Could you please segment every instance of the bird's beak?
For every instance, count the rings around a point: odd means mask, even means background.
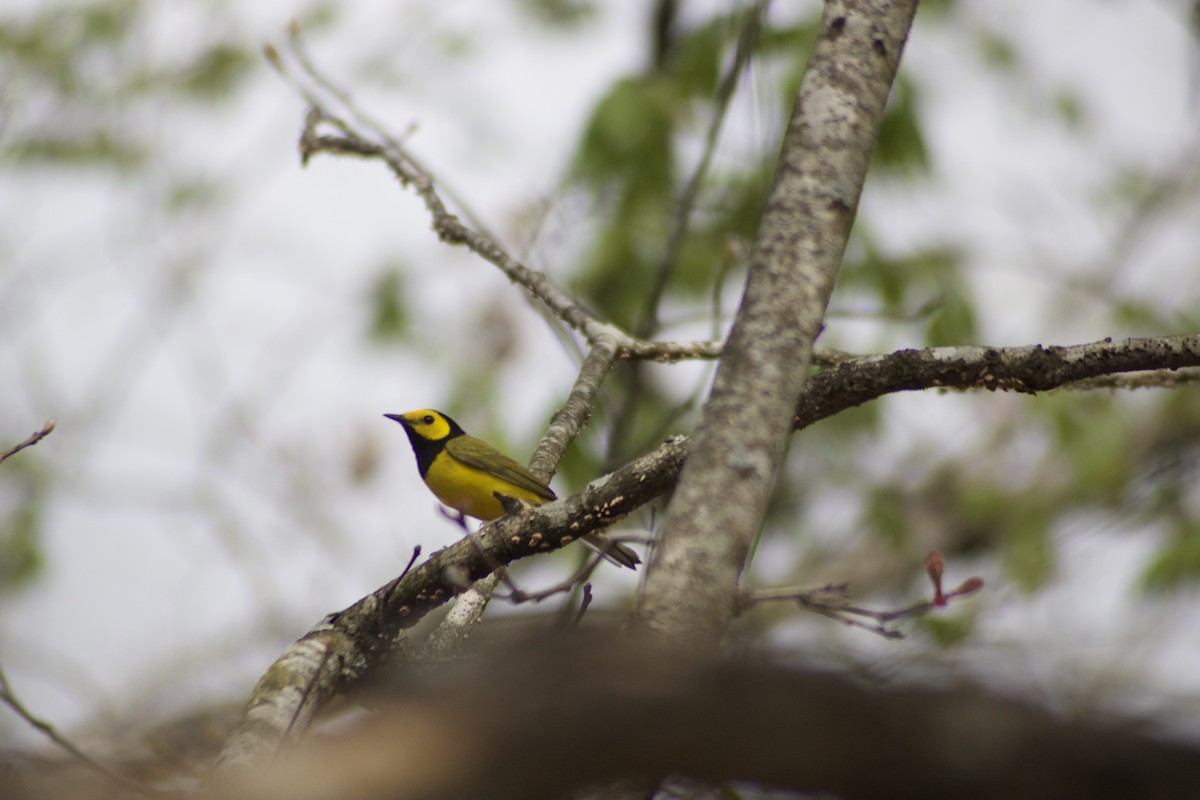
[[[402,415],[396,414],[384,414],[385,417],[394,421],[398,423],[407,428],[407,421]]]

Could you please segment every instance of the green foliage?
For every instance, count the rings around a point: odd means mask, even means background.
[[[521,0],[520,5],[523,11],[541,23],[551,26],[562,28],[577,27],[593,19],[596,13],[595,3],[588,0]]]
[[[32,502],[25,502],[11,513],[0,528],[0,592],[14,590],[33,581],[41,572],[44,567],[44,561],[40,545],[42,521],[39,505]]]
[[[370,311],[369,332],[371,338],[380,341],[403,339],[408,334],[410,315],[407,307],[405,269],[399,265],[387,265],[379,272],[368,292],[368,306]]]
[[[330,27],[340,18],[341,5],[333,0],[318,0],[310,3],[293,16],[298,26],[307,36]]]
[[[156,63],[146,57],[127,58],[124,54],[143,52],[146,28],[153,25],[154,6],[139,0],[107,0],[85,4],[44,4],[19,19],[0,20],[0,75],[11,80],[23,108],[39,108],[37,119],[14,113],[5,129],[4,159],[15,164],[55,163],[107,167],[126,173],[146,166],[154,156],[149,136],[128,121],[139,113],[157,113],[164,103],[185,100],[208,104],[226,101],[246,78],[257,55],[249,45],[213,31],[201,31]]]
[[[674,42],[670,52],[667,67],[681,96],[697,98],[708,101],[716,91],[720,76],[721,60],[725,36],[721,33],[721,20],[714,20],[680,37]]]
[[[1053,99],[1054,108],[1062,122],[1070,128],[1077,130],[1083,129],[1087,121],[1087,112],[1083,100],[1077,92],[1063,89],[1055,93]]]
[[[929,167],[929,157],[919,122],[917,88],[908,78],[901,74],[894,85],[881,125],[873,156],[872,168],[888,172],[927,172]]]
[[[894,257],[877,249],[867,234],[859,232],[862,256],[845,264],[839,279],[840,297],[847,297],[859,292],[869,293],[879,305],[880,316],[901,321],[925,320],[925,341],[928,346],[968,344],[976,341],[977,325],[971,292],[961,272],[962,256],[956,249],[945,247],[914,251]]]
[[[46,499],[46,477],[33,460],[33,455],[27,452],[6,460],[0,467],[0,498],[12,500],[10,510],[0,514],[0,592],[13,591],[33,581],[44,569],[44,558],[42,550],[43,511]]]
[[[1200,520],[1184,519],[1178,521],[1168,541],[1144,569],[1141,576],[1141,586],[1144,591],[1159,593],[1177,589],[1185,585],[1194,585],[1200,581]]]
[[[671,290],[693,300],[710,296],[715,279],[728,267],[724,255],[730,243],[753,238],[774,165],[758,161],[721,174],[710,174],[701,192],[686,236],[673,254],[666,254],[668,237],[687,175],[679,174],[678,154],[681,142],[697,139],[717,112],[715,93],[748,17],[740,12],[699,21],[693,27],[674,30],[660,69],[619,79],[591,112],[569,173],[573,183],[596,199],[598,217],[605,221],[597,230],[573,286],[589,304],[621,326],[639,329],[656,313],[645,305],[659,275],[664,276]],[[759,58],[776,58],[793,66],[804,63],[815,27],[807,25],[784,28],[765,27],[757,37]]]
[[[18,164],[27,164],[37,162],[53,162],[64,165],[111,166],[122,172],[146,165],[150,157],[149,151],[139,143],[115,136],[111,130],[96,129],[89,131],[71,132],[13,139],[4,149],[5,159]]]
[[[957,274],[946,274],[942,282],[940,297],[934,306],[927,325],[925,339],[927,345],[932,347],[967,344],[977,341],[976,319],[972,299],[969,290]]]
[[[1073,502],[1084,502],[1107,506],[1119,505],[1125,497],[1136,463],[1130,444],[1134,440],[1133,419],[1122,406],[1114,402],[1110,395],[1060,394],[1046,400],[1044,405],[1055,434],[1055,458],[1062,462],[1069,482],[1065,488],[1068,498]]]
[[[944,613],[933,613],[916,618],[919,629],[926,633],[934,643],[940,647],[949,648],[959,644],[967,639],[973,631],[975,626],[975,615],[963,613],[952,614]]]
[[[1050,510],[1042,505],[1042,499],[1027,492],[1020,496],[1007,498],[1009,504],[1001,518],[1004,524],[1003,536],[1001,540],[1001,555],[1006,574],[1017,587],[1027,592],[1032,592],[1041,588],[1053,577],[1057,561],[1056,554],[1050,535]]]
[[[1038,589],[1052,576],[1055,568],[1055,558],[1050,535],[1054,501],[1023,486],[1014,490],[996,484],[985,474],[968,477],[953,473],[948,466],[940,475],[939,487],[945,520],[943,524],[954,533],[961,546],[950,552],[999,549],[1005,573],[1014,584],[1028,592]]]
[[[166,195],[164,205],[167,210],[182,212],[204,207],[214,207],[225,197],[224,186],[218,182],[213,181],[200,177],[189,179],[179,179],[170,186]]]
[[[819,15],[815,14],[806,20],[793,26],[765,26],[759,36],[758,47],[761,60],[768,62],[777,61],[783,65],[783,74],[778,87],[778,100],[780,108],[785,114],[784,119],[789,118],[793,108],[806,65],[819,31]]]
[[[679,107],[675,84],[656,75],[621,79],[600,101],[587,124],[574,163],[573,176],[600,194],[620,189],[624,203],[635,204],[641,200],[658,200],[669,195],[674,175],[674,147],[672,137]]]
[[[899,548],[908,543],[911,535],[909,505],[906,499],[906,494],[900,487],[889,485],[871,487],[868,492],[864,515],[864,523],[870,534],[878,537],[888,545]]]
[[[234,46],[220,41],[211,45],[198,55],[191,64],[185,65],[180,71],[179,87],[185,92],[203,99],[216,100],[223,99],[229,96],[236,84],[240,82],[249,68],[252,61],[251,54],[244,48]]]
[[[982,29],[977,32],[977,39],[978,49],[983,59],[992,67],[1005,72],[1011,72],[1016,68],[1018,61],[1017,53],[1011,41],[1003,32],[991,29]]]

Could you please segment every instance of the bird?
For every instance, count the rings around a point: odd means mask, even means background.
[[[399,414],[387,414],[383,416],[400,424],[407,434],[416,458],[418,470],[425,484],[442,503],[463,515],[489,521],[506,515],[524,505],[538,506],[558,499],[547,484],[517,462],[482,440],[469,435],[448,415],[432,409],[422,409]],[[612,563],[633,569],[641,562],[639,556],[628,547],[595,534],[580,537],[586,545]]]

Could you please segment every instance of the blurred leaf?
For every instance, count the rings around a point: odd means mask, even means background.
[[[408,333],[410,316],[407,309],[406,292],[403,267],[393,265],[386,267],[379,273],[371,287],[368,298],[370,313],[369,334],[371,338],[382,341],[401,339]]]
[[[223,43],[217,43],[209,48],[191,65],[183,71],[180,88],[187,93],[214,100],[229,98],[234,87],[246,74],[252,61],[252,55],[243,48]]]
[[[958,0],[922,0],[920,8],[922,16],[926,18],[936,15],[943,16],[952,11],[958,5]]]
[[[987,28],[978,32],[977,39],[982,58],[989,65],[1005,72],[1012,72],[1017,64],[1017,53],[1009,39],[995,29]]]
[[[1132,425],[1134,421],[1125,406],[1114,401],[1111,395],[1097,393],[1083,394],[1060,393],[1048,399],[1041,407],[1048,411],[1055,430],[1058,444],[1053,453],[1055,458],[1064,462],[1069,480],[1067,487],[1072,502],[1090,502],[1109,507],[1123,502],[1136,462],[1136,454],[1129,449],[1134,441]]]
[[[938,613],[924,615],[918,618],[918,627],[925,632],[938,647],[947,648],[957,645],[970,636],[975,626],[975,616],[965,613],[955,614]]]
[[[910,514],[907,494],[902,488],[892,485],[876,485],[869,490],[865,515],[865,523],[869,532],[891,546],[899,548],[908,543],[910,536]]]
[[[201,207],[212,207],[225,197],[223,184],[203,178],[197,177],[190,179],[181,179],[172,184],[165,198],[165,207],[172,211],[186,211]]]
[[[1141,578],[1141,586],[1143,591],[1155,593],[1169,591],[1185,585],[1195,584],[1200,578],[1200,522],[1188,519],[1179,523],[1172,537],[1143,570]]]
[[[655,260],[665,243],[665,231],[651,227],[651,220],[662,219],[663,209],[648,205],[645,224],[641,226],[631,220],[625,225],[613,225],[599,232],[593,244],[583,272],[573,283],[587,303],[618,324],[628,328],[633,326],[651,285],[656,264]]]
[[[723,52],[723,44],[717,21],[714,20],[677,39],[671,49],[668,69],[675,79],[683,95],[708,98],[716,91]]]
[[[137,0],[109,0],[105,2],[87,4],[77,9],[78,20],[81,24],[79,34],[81,39],[91,42],[105,42],[110,43],[124,39],[127,35],[131,18],[142,11],[142,3]]]
[[[79,137],[65,137],[40,135],[34,138],[13,138],[8,141],[4,149],[5,160],[18,165],[24,162],[53,162],[72,165],[111,166],[123,172],[145,165],[152,154],[138,142],[116,137],[107,129],[98,128],[91,131],[83,131]]]
[[[23,504],[10,518],[0,536],[0,591],[10,591],[27,585],[39,575],[44,567],[44,560],[40,546],[41,518],[38,509],[31,504]]]
[[[311,3],[295,15],[296,22],[300,30],[311,34],[329,28],[340,18],[340,4],[331,0],[318,0]]]
[[[596,13],[596,4],[588,0],[521,0],[520,5],[522,10],[541,23],[555,27],[564,28],[576,27],[593,19]]]
[[[1080,130],[1086,121],[1086,115],[1083,101],[1078,93],[1068,90],[1061,90],[1054,95],[1053,101],[1054,109],[1061,120],[1072,130]]]
[[[796,99],[805,68],[819,32],[820,13],[818,8],[806,21],[794,26],[780,27],[764,24],[758,36],[758,57],[762,60],[776,58],[782,61],[783,74],[778,87],[778,96],[781,109],[789,116]]]
[[[673,131],[678,98],[668,81],[651,76],[620,79],[592,112],[575,157],[572,171],[575,178],[603,191],[619,187],[625,196],[669,196],[673,188],[674,166]]]
[[[0,474],[0,499],[13,501],[10,512],[0,516],[0,592],[15,590],[30,583],[41,573],[45,566],[42,548],[43,511],[47,494],[45,487],[45,477],[34,458],[23,455],[6,461]]]
[[[959,274],[962,257],[957,250],[949,248],[934,248],[916,251],[902,256],[890,256],[879,251],[863,231],[854,244],[863,252],[859,257],[847,262],[839,278],[839,289],[862,288],[876,296],[882,305],[881,313],[905,321],[929,320],[932,325],[934,314],[945,307],[947,290],[961,285]],[[973,341],[973,337],[954,341],[954,345]]]
[[[881,123],[878,138],[872,160],[873,167],[878,170],[908,172],[927,172],[929,167],[929,159],[918,117],[917,90],[912,82],[901,74],[894,85]]]
[[[1001,540],[1003,565],[1006,573],[1021,590],[1030,593],[1044,586],[1055,572],[1055,552],[1049,536],[1049,515],[1031,496],[1018,503],[1010,501],[1008,511],[1003,521],[1004,528]]]
[[[829,436],[828,447],[844,447],[854,443],[858,439],[865,439],[869,440],[878,434],[882,423],[884,404],[880,402],[869,402],[846,410],[820,421],[814,429],[820,436]]]
[[[1154,304],[1141,299],[1130,297],[1125,297],[1114,302],[1112,309],[1114,322],[1124,328],[1133,330],[1142,329],[1154,325],[1159,321],[1161,314],[1161,309]]]
[[[926,328],[925,339],[927,345],[932,347],[941,346],[969,344],[977,341],[976,318],[970,299],[962,286],[955,286],[944,287],[941,301],[936,305]]]

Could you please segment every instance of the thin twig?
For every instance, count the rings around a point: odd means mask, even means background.
[[[659,328],[658,309],[671,275],[677,265],[679,252],[689,227],[701,186],[707,176],[729,105],[736,89],[741,75],[753,52],[764,13],[769,0],[760,0],[744,12],[744,19],[737,43],[733,62],[719,84],[714,104],[714,112],[706,133],[704,148],[697,164],[679,197],[669,230],[667,242],[658,264],[652,285],[645,302],[640,322],[635,328],[636,335],[642,339],[652,336]]]
[[[583,584],[582,591],[582,596],[580,606],[568,630],[572,630],[576,628],[582,620],[592,601],[593,596],[590,582]]]
[[[388,146],[398,150],[402,149],[401,140],[396,137],[379,121],[360,107],[346,88],[339,85],[317,68],[306,47],[298,25],[289,25],[289,48],[306,76],[341,105],[360,125],[366,128]],[[475,228],[491,238],[496,239],[462,195],[442,182],[442,190]],[[406,158],[422,172],[428,172],[427,168],[410,153],[405,151]]]
[[[449,211],[432,176],[399,138],[388,134],[368,116],[351,104],[347,106],[374,139],[357,131],[353,126],[327,109],[321,96],[289,72],[289,67],[274,47],[263,48],[267,59],[310,105],[299,144],[303,163],[319,152],[381,159],[403,185],[410,186],[420,196],[432,218],[433,227],[439,238],[448,243],[463,245],[498,268],[513,282],[521,286],[558,318],[594,344],[605,335],[617,338],[619,358],[646,358],[669,361],[691,358],[716,358],[720,352],[720,344],[715,342],[661,343],[642,341],[601,320],[552,283],[545,274],[529,268],[511,256],[480,226],[470,227]],[[304,52],[295,52],[296,60],[310,81],[322,87],[334,87]],[[323,135],[317,129],[324,124],[332,127],[340,135]],[[338,90],[325,89],[340,102]]]
[[[634,332],[640,341],[645,341],[660,330],[659,308],[668,283],[678,264],[679,254],[688,231],[702,184],[707,176],[729,105],[743,70],[749,60],[767,1],[761,0],[744,13],[744,22],[738,38],[734,59],[719,86],[714,102],[715,109],[707,129],[704,147],[698,162],[679,196],[671,219],[666,243],[661,254]],[[643,398],[646,378],[642,364],[636,360],[629,369],[627,387],[613,416],[614,421],[605,462],[611,465],[632,448],[628,444],[634,411]],[[660,361],[675,360],[663,353],[653,357]],[[709,382],[703,381],[697,384],[697,391]],[[720,345],[713,349],[719,354]],[[719,324],[714,318],[714,327]]]
[[[505,597],[515,604],[527,602],[539,602],[555,595],[567,592],[581,584],[590,586],[587,580],[604,559],[599,554],[595,554],[585,560],[581,568],[568,578],[558,583],[537,592],[526,592],[520,589],[510,581],[509,585],[512,593]]]
[[[86,753],[64,736],[50,723],[35,715],[25,707],[13,691],[4,670],[0,667],[0,700],[29,725],[39,731],[81,763],[123,786],[145,792],[147,787],[110,769]],[[53,425],[47,424],[52,429]]]
[[[44,424],[41,430],[33,434],[24,441],[11,448],[0,455],[0,463],[1,463],[22,450],[35,445],[51,433],[56,428],[56,419],[51,416]]]
[[[780,601],[795,602],[801,607],[847,625],[871,632],[889,639],[904,638],[904,633],[888,624],[901,619],[922,616],[946,607],[950,600],[975,594],[983,587],[982,579],[971,577],[949,592],[942,592],[939,573],[934,582],[935,594],[932,599],[919,601],[901,609],[879,610],[854,605],[845,600],[849,588],[848,584],[830,584],[814,589],[798,587],[776,587],[748,592],[741,597],[740,605],[741,611],[766,602]]]

